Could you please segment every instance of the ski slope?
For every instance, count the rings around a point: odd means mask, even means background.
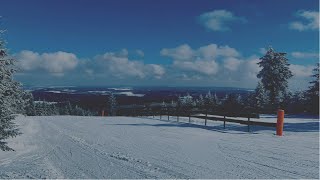
[[[21,128],[22,135],[9,140],[9,145],[17,151],[11,152],[0,152],[0,178],[251,178],[319,178],[319,120],[312,118],[290,117],[285,119],[284,137],[274,136],[275,128],[252,127],[250,133],[246,132],[248,127],[237,124],[228,124],[224,130],[222,122],[209,122],[208,127],[204,127],[202,120],[192,119],[193,125],[182,122],[176,123],[174,117],[170,117],[170,122],[160,118],[106,117],[49,116],[35,117],[18,116],[15,121]],[[264,116],[260,121],[276,121],[275,116]],[[186,122],[188,119],[179,119]]]

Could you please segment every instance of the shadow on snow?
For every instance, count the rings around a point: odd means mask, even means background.
[[[190,128],[197,128],[207,130],[215,131],[223,133],[237,134],[241,134],[248,133],[248,127],[249,126],[245,125],[230,123],[226,123],[226,128],[223,127],[223,121],[222,123],[217,125],[207,124],[207,126],[199,124],[196,124],[184,122],[180,122],[163,120],[148,118],[149,119],[165,122],[166,123],[160,123],[156,124],[150,123],[137,123],[119,124],[121,123],[115,124],[104,124],[106,125],[127,126],[134,126],[141,127],[139,126],[160,127],[169,127]],[[315,122],[309,122],[289,123],[285,123],[284,126],[284,132],[318,132],[319,130],[319,121]],[[271,127],[257,126],[250,126],[250,133],[257,133],[257,132],[265,130],[276,131],[276,128]],[[221,121],[215,121],[214,122],[218,123]],[[230,130],[232,131],[234,132],[230,132]]]

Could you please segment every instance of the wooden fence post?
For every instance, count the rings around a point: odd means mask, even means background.
[[[224,116],[224,128],[225,130],[226,120],[225,122],[226,116]]]
[[[189,123],[191,123],[191,116],[189,111]]]
[[[206,119],[205,119],[207,123],[208,113],[206,110]]]
[[[250,132],[250,126],[249,121],[250,123],[250,117],[248,117],[248,132]]]
[[[205,127],[207,123],[207,118],[208,112],[206,110],[205,123]]]

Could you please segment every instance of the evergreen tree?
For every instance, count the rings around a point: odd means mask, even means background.
[[[49,115],[49,111],[48,104],[44,101],[42,102],[41,103],[42,111],[42,115],[45,116]]]
[[[239,101],[238,103],[238,95],[234,94],[229,94],[225,100],[223,104],[224,111],[230,113],[241,112],[242,108],[242,107],[240,103]]]
[[[263,111],[266,106],[268,103],[268,98],[262,83],[260,82],[258,82],[258,84],[255,90],[255,109],[259,112]]]
[[[183,97],[182,104],[181,103],[184,112],[188,114],[190,114],[191,109],[192,111],[193,104],[194,106],[192,95],[191,97],[188,93],[187,95]]]
[[[277,106],[279,106],[285,95],[288,87],[288,79],[292,77],[293,76],[291,70],[290,72],[289,66],[288,59],[285,57],[286,53],[279,52],[275,52],[272,48],[269,48],[265,55],[259,59],[262,60],[257,64],[262,68],[261,70],[257,75],[258,78],[261,79],[262,84],[266,91],[267,92],[269,101],[273,107],[273,108],[277,108]]]
[[[77,105],[73,108],[73,115],[82,116],[84,116],[85,113],[83,109]]]
[[[311,77],[315,79],[309,83],[312,85],[308,87],[310,88],[308,89],[307,92],[308,103],[309,109],[312,113],[319,114],[319,63],[317,63],[315,68],[313,70],[313,75]]]
[[[36,112],[34,100],[32,93],[28,92],[25,92],[23,96],[25,104],[24,103],[25,110],[25,114],[28,116],[35,116],[36,114]]]
[[[304,113],[307,109],[306,105],[307,105],[306,93],[302,91],[298,91],[292,94],[290,91],[285,99],[286,99],[286,103],[287,107],[289,113]]]
[[[35,115],[37,116],[41,116],[41,109],[40,104],[41,103],[37,102],[35,104]]]
[[[220,101],[217,95],[216,96],[216,92],[213,96],[213,102],[214,106],[218,106],[220,103]]]
[[[213,110],[215,106],[215,102],[214,98],[211,93],[210,90],[206,95],[204,99],[204,106],[207,112]]]
[[[176,110],[179,115],[181,113],[182,105],[182,99],[180,95],[179,95],[176,106]]]
[[[73,108],[70,102],[71,101],[68,101],[66,107],[66,115],[73,115]]]
[[[22,103],[21,93],[22,91],[20,83],[13,80],[13,74],[17,71],[14,64],[16,60],[9,58],[4,42],[0,36],[0,149],[4,151],[13,150],[13,149],[7,146],[7,142],[5,140],[11,137],[15,137],[15,136],[19,135],[19,131],[13,121],[16,116],[13,115]],[[0,35],[1,37],[1,32]]]
[[[237,104],[242,105],[243,103],[243,97],[239,94],[237,95],[236,96],[236,100]]]
[[[52,105],[52,115],[60,115],[58,107],[56,105]]]
[[[109,112],[111,116],[115,116],[116,114],[116,109],[117,103],[116,98],[112,92],[109,97],[108,104],[109,102]]]
[[[198,99],[197,102],[197,106],[199,109],[203,109],[205,106],[205,100],[203,96],[201,95],[203,94],[200,94]]]
[[[244,104],[245,112],[250,113],[257,113],[256,97],[256,93],[250,93],[245,97]]]
[[[68,104],[70,104],[70,101],[69,103],[61,107],[60,110],[60,114],[63,115],[70,115],[70,108],[71,104],[70,107]]]

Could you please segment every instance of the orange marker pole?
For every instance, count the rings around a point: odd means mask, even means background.
[[[283,132],[284,120],[284,110],[279,109],[278,112],[277,124],[276,129],[276,135],[281,136],[282,136]]]

